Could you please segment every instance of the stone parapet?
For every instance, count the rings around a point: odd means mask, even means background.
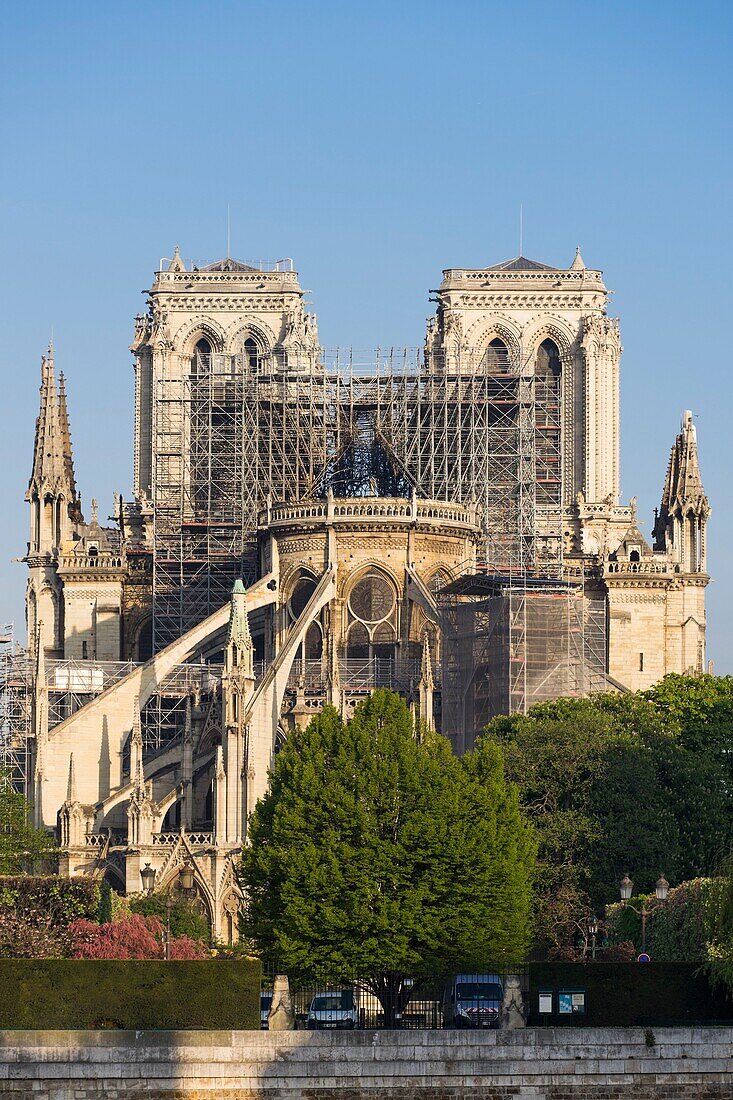
[[[540,1100],[604,1100],[628,1095],[645,1100],[729,1100],[733,1095],[733,1027],[626,1029],[570,1028],[502,1032],[426,1031],[336,1033],[211,1031],[100,1031],[0,1032],[0,1100],[32,1095],[40,1100],[116,1100],[141,1095],[158,1100],[199,1100],[207,1098],[294,1100],[298,1097],[347,1097],[351,1100],[400,1096],[436,1100],[480,1097],[486,1100],[513,1097]]]

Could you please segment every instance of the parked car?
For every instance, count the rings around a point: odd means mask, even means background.
[[[268,1019],[274,993],[270,990],[261,992],[260,997],[260,1029],[267,1030],[269,1027]]]
[[[496,974],[458,974],[446,986],[443,1005],[443,1027],[476,1028],[499,1028],[503,995],[503,984],[500,976]]]
[[[339,991],[325,992],[319,992],[311,1000],[307,1017],[307,1029],[354,1029],[357,1025],[357,1010],[352,989],[344,989]]]

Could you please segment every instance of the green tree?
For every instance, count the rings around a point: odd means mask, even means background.
[[[692,676],[669,675],[644,694],[673,737],[674,745],[666,762],[663,780],[674,803],[679,832],[679,868],[681,877],[689,879],[714,873],[733,846],[733,676],[719,677],[705,674]]]
[[[674,874],[678,847],[678,832],[673,807],[660,779],[661,761],[667,762],[675,747],[652,703],[635,696],[606,695],[590,699],[562,699],[530,708],[529,714],[498,718],[490,723],[476,750],[479,755],[498,745],[502,748],[507,775],[518,787],[522,804],[536,826],[538,839],[537,930],[539,943],[557,950],[570,944],[582,920],[596,907],[617,897],[619,879],[629,869],[640,887],[651,887],[661,870]]]
[[[291,974],[365,979],[382,1003],[388,1024],[410,998],[405,976],[422,977],[520,960],[528,946],[534,839],[521,815],[516,792],[504,779],[501,754],[498,748],[463,761],[453,757],[447,740],[415,729],[407,705],[394,693],[379,690],[358,706],[351,721],[344,724],[335,710],[328,708],[303,731],[294,731],[276,759],[269,789],[252,816],[249,845],[242,858],[241,881],[247,900],[242,929],[263,955]]]
[[[0,772],[0,874],[7,875],[16,874],[33,869],[35,864],[52,859],[56,850],[52,837],[44,830],[34,828],[29,822],[29,808],[25,798],[13,788],[9,775]]]

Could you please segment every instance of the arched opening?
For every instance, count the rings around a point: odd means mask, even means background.
[[[538,379],[556,379],[560,377],[561,373],[561,363],[559,350],[554,340],[547,338],[540,345],[537,352],[535,370],[535,374]]]
[[[41,543],[41,549],[50,549],[54,544],[53,525],[54,527],[54,503],[51,494],[44,497],[43,520],[43,527]]]
[[[208,339],[202,337],[197,342],[194,348],[192,364],[192,374],[204,374],[209,373],[211,366],[212,347]]]
[[[31,645],[36,634],[37,624],[37,599],[35,589],[31,588],[28,593],[27,602],[27,627],[29,643]]]
[[[31,507],[32,526],[31,535],[31,545],[34,550],[38,550],[41,530],[41,504],[38,496],[35,493],[32,498]]]
[[[63,498],[59,497],[56,501],[55,506],[55,525],[54,544],[59,547],[62,545],[63,537],[63,507],[64,505]]]
[[[561,415],[561,376],[562,372],[559,349],[555,342],[548,338],[543,341],[538,348],[535,363],[535,424],[537,499],[538,506],[556,506],[560,503],[562,492]]]
[[[506,373],[509,369],[509,353],[506,343],[498,337],[491,340],[486,351],[485,358],[486,367],[490,373]]]
[[[295,583],[288,604],[288,610],[291,621],[295,622],[301,615],[309,601],[316,587],[316,582],[315,578],[307,574],[302,574]]]
[[[629,562],[640,562],[640,554],[638,550],[635,549],[630,551],[629,558]]]
[[[244,362],[246,368],[252,373],[257,373],[259,368],[260,352],[257,344],[251,336],[244,340],[243,348]]]
[[[350,627],[347,639],[347,660],[368,660],[369,656],[369,634],[364,624],[357,622]]]
[[[395,635],[392,626],[388,623],[379,623],[373,632],[372,639],[372,653],[374,658],[378,660],[393,660],[395,655]]]
[[[320,624],[316,620],[308,628],[304,644],[304,656],[306,661],[313,661],[321,659],[323,652],[323,636]]]

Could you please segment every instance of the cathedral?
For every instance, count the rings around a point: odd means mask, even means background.
[[[382,685],[402,693],[422,722],[447,734],[458,753],[468,749],[488,719],[552,697],[646,688],[668,673],[704,670],[707,500],[702,486],[693,416],[686,411],[673,445],[650,543],[640,529],[635,504],[619,497],[619,326],[608,314],[602,271],[586,267],[579,250],[567,269],[520,257],[484,269],[445,269],[422,345],[363,354],[324,347],[291,261],[254,267],[229,258],[198,268],[176,251],[157,271],[132,339],[135,386],[134,481],[131,498],[84,510],[75,477],[64,374],[57,375],[52,347],[42,361],[40,400],[30,481],[27,616],[31,661],[28,789],[36,825],[58,831],[63,874],[106,876],[117,891],[170,888],[184,866],[192,873],[197,900],[218,939],[236,939],[239,892],[234,871],[253,807],[266,788],[271,761],[284,739],[328,702],[347,716],[363,695]]]

